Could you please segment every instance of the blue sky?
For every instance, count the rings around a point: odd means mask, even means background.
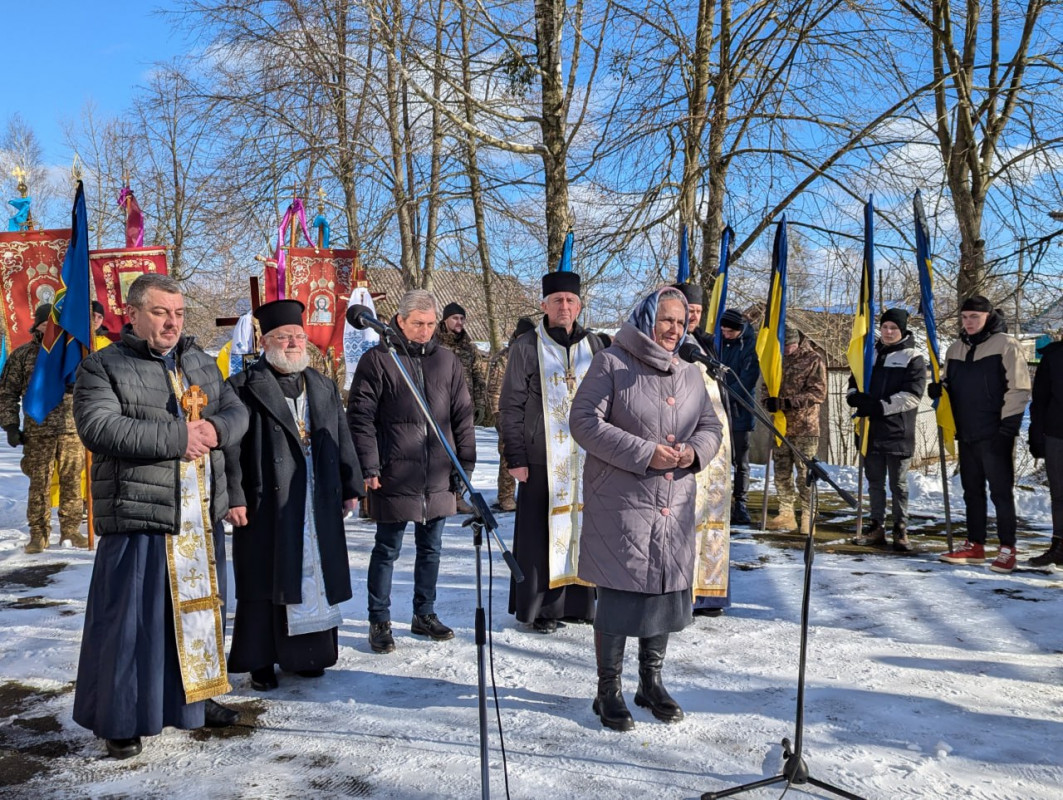
[[[0,16],[8,55],[0,100],[0,125],[5,125],[12,114],[18,112],[37,135],[43,147],[45,163],[68,165],[73,155],[63,142],[61,120],[76,121],[87,101],[95,102],[100,117],[115,116],[129,105],[136,86],[142,83],[152,64],[189,50],[181,35],[171,33],[173,27],[156,10],[176,5],[168,0],[105,0],[96,3],[83,0],[5,0]]]

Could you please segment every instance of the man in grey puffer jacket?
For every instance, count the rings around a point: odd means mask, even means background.
[[[73,716],[75,721],[105,739],[109,756],[121,759],[140,754],[142,736],[158,734],[165,725],[186,729],[234,724],[239,715],[207,698],[227,691],[221,619],[215,612],[224,597],[224,545],[218,524],[228,508],[222,447],[238,444],[248,426],[248,413],[211,358],[182,333],[185,306],[177,283],[167,276],[147,274],[134,281],[127,296],[131,324],[124,329],[121,342],[89,356],[80,367],[74,393],[74,416],[79,436],[93,456],[92,485],[96,527],[100,540],[88,594]],[[187,599],[202,597],[212,622],[196,628],[205,638],[181,649],[171,596],[178,595],[183,629],[196,609],[186,610]],[[199,675],[210,644],[216,641],[212,665],[220,672],[211,686],[202,686]],[[201,553],[207,554],[189,570],[178,572],[169,562],[184,562]],[[190,481],[207,493],[195,503]],[[215,559],[208,553],[213,528]]]

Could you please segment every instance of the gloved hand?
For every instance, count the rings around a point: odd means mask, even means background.
[[[1043,436],[1039,436],[1031,435],[1029,439],[1029,451],[1032,457],[1039,459],[1045,459],[1045,441]]]
[[[943,386],[941,382],[929,382],[927,389],[927,395],[932,400],[937,400],[941,398],[943,391]]]
[[[774,414],[782,410],[782,405],[779,398],[775,397],[768,397],[764,402],[764,406],[767,411]]]
[[[846,396],[846,402],[850,408],[857,408],[859,404],[858,399],[864,393],[855,391],[851,391]]]
[[[999,436],[1007,438],[1014,438],[1018,435],[1021,425],[1022,415],[1018,414],[1002,419],[998,431]]]
[[[784,412],[793,410],[795,406],[793,402],[790,398],[780,398],[781,407]]]
[[[23,435],[18,426],[9,426],[4,428],[6,434],[8,443],[12,448],[17,447],[23,443],[24,439]]]
[[[876,418],[883,416],[883,410],[882,403],[866,393],[856,393],[857,397],[857,401],[855,405],[857,416],[862,417]]]

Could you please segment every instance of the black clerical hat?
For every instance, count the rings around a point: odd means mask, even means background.
[[[262,305],[252,314],[259,322],[262,334],[266,334],[276,328],[287,325],[295,325],[302,326],[305,307],[302,302],[295,300],[276,300]]]
[[[542,276],[542,295],[544,298],[551,294],[558,292],[568,292],[578,296],[580,293],[580,276],[574,272],[568,271],[557,271],[548,273]]]

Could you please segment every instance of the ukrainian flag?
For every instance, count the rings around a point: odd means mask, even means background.
[[[773,250],[768,299],[762,325],[757,337],[756,348],[762,375],[768,395],[772,397],[778,397],[782,380],[782,355],[784,350],[787,283],[786,277],[787,249],[786,218],[784,215],[777,227]],[[786,422],[784,412],[774,412],[774,424],[780,434],[786,435]]]

